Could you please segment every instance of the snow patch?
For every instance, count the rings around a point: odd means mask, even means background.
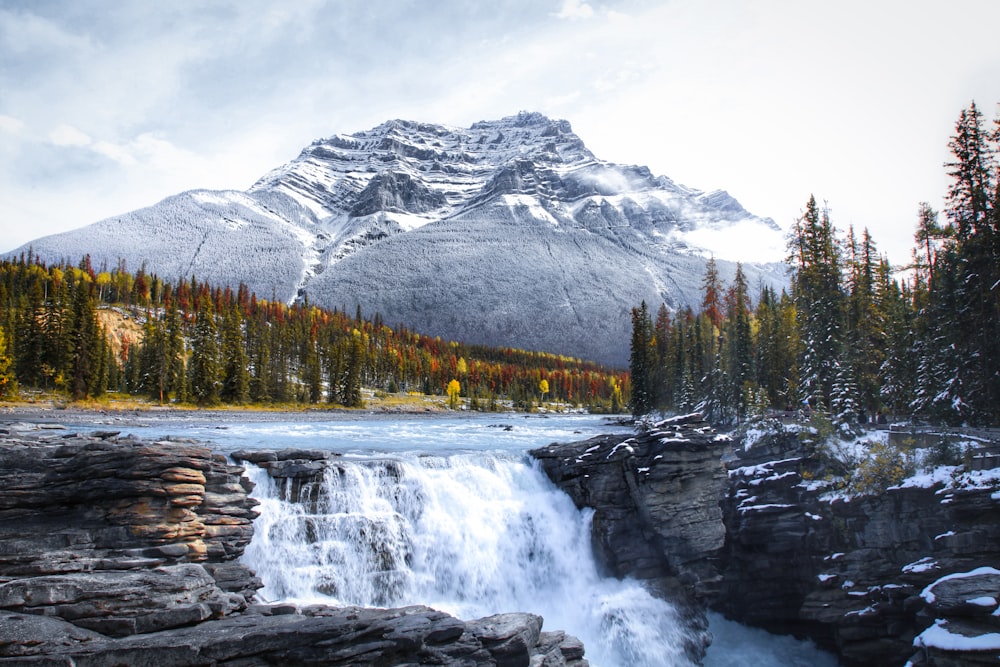
[[[935,625],[931,626],[915,638],[913,644],[916,647],[934,648],[947,651],[989,651],[1000,650],[1000,633],[991,633],[975,636],[967,636],[949,631],[947,621],[935,620]]]
[[[611,459],[619,449],[623,448],[627,450],[630,454],[634,453],[634,449],[630,443],[634,443],[636,441],[631,438],[615,445],[615,446],[609,453],[606,457],[606,459]]]
[[[996,597],[986,596],[981,596],[973,599],[966,600],[966,603],[975,606],[990,609],[997,608],[998,604]]]
[[[969,578],[989,574],[1000,575],[1000,571],[992,567],[981,567],[967,572],[953,573],[940,578],[923,589],[919,597],[924,599],[926,603],[931,604],[937,599],[933,591],[934,587],[943,582],[956,579]]]
[[[900,569],[903,573],[912,574],[917,574],[926,572],[937,569],[941,569],[936,560],[930,557],[924,557],[924,558],[904,566]]]

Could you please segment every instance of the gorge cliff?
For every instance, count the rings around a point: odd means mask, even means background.
[[[532,451],[552,480],[571,495],[578,506],[594,508],[594,548],[614,575],[635,577],[692,608],[712,608],[739,622],[814,640],[849,665],[960,665],[995,664],[1000,645],[1000,462],[987,451],[969,450],[962,465],[938,466],[932,471],[865,495],[838,490],[835,475],[819,441],[810,431],[777,426],[741,439],[718,434],[696,414],[659,423],[630,437],[606,436],[576,443],[552,445]]]

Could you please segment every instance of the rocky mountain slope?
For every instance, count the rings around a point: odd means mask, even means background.
[[[642,301],[675,308],[700,301],[700,286],[710,249],[692,243],[749,231],[760,244],[737,257],[718,253],[721,277],[731,279],[737,259],[744,261],[749,282],[786,283],[783,267],[757,262],[759,247],[781,247],[781,230],[770,220],[753,216],[724,191],[706,193],[677,184],[642,167],[613,164],[594,157],[567,122],[528,112],[494,121],[480,122],[467,129],[394,120],[368,131],[317,140],[292,161],[264,176],[246,192],[197,190],[179,194],[150,207],[104,220],[71,232],[38,239],[15,252],[29,250],[48,262],[89,253],[94,264],[144,266],[167,280],[194,274],[198,279],[233,285],[243,281],[261,297],[287,300],[306,297],[314,304],[352,309],[357,305],[423,332],[482,343],[546,350],[615,363],[627,360],[628,309]]]

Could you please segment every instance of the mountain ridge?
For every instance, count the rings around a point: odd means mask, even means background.
[[[364,308],[427,333],[485,343],[556,352],[617,364],[627,361],[627,311],[640,301],[676,308],[698,303],[705,262],[711,253],[693,246],[687,237],[725,234],[742,226],[758,238],[778,238],[782,232],[772,220],[752,215],[724,190],[706,192],[680,185],[641,166],[612,164],[595,157],[565,120],[552,120],[539,113],[523,112],[494,121],[480,121],[466,129],[396,119],[369,130],[314,140],[295,159],[268,172],[246,191],[193,190],[166,198],[160,203],[22,246],[48,262],[89,253],[93,263],[115,265],[120,258],[168,278],[191,275],[220,284],[245,283],[260,296],[288,301],[299,298],[330,307]],[[774,264],[745,264],[750,283],[787,284],[783,270]],[[731,279],[735,264],[719,259],[720,274]]]

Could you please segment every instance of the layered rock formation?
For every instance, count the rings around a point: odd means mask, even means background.
[[[767,434],[748,449],[739,449],[729,467],[730,481],[724,503],[727,538],[722,594],[714,604],[729,616],[773,630],[808,635],[837,652],[846,663],[864,665],[901,664],[919,648],[913,664],[975,664],[977,651],[961,650],[977,642],[939,641],[944,631],[981,637],[1000,632],[1000,620],[994,615],[1000,595],[995,577],[958,578],[972,586],[966,600],[979,599],[982,604],[929,604],[925,592],[945,575],[953,576],[1000,564],[1000,475],[953,467],[935,479],[914,480],[880,494],[855,497],[831,492],[831,483],[823,479],[825,461],[809,441],[792,432],[780,431]],[[987,652],[993,662],[1000,647],[999,634]],[[916,639],[931,626],[940,628],[930,639]]]
[[[718,435],[698,414],[665,421],[632,437],[602,436],[578,443],[552,445],[531,451],[549,477],[572,497],[577,506],[594,508],[592,539],[596,553],[616,577],[629,576],[649,581],[674,597],[701,599],[715,596],[719,583],[718,569],[713,562],[724,545],[725,533],[719,501],[726,479],[720,456],[731,445],[728,436]]]
[[[594,508],[594,548],[614,573],[648,580],[657,590],[711,607],[740,622],[814,639],[852,665],[901,665],[905,662],[938,666],[994,664],[1000,651],[1000,570],[993,569],[1000,563],[1000,470],[991,462],[940,469],[937,477],[915,479],[877,495],[854,497],[833,493],[826,462],[809,439],[779,428],[746,444],[719,437],[694,415],[660,423],[635,437],[607,436],[568,445],[553,445],[533,452],[553,481],[568,492],[579,506]]]
[[[467,622],[425,607],[387,610],[256,604],[254,596],[261,581],[237,560],[253,537],[254,501],[242,468],[194,443],[173,441],[145,442],[104,431],[84,436],[52,430],[27,433],[10,425],[0,428],[0,665],[235,665],[312,664],[337,665],[433,665],[586,666],[581,643],[559,632],[541,632],[542,618],[531,614],[508,614]],[[308,474],[311,459],[288,455],[283,469],[291,475]]]

